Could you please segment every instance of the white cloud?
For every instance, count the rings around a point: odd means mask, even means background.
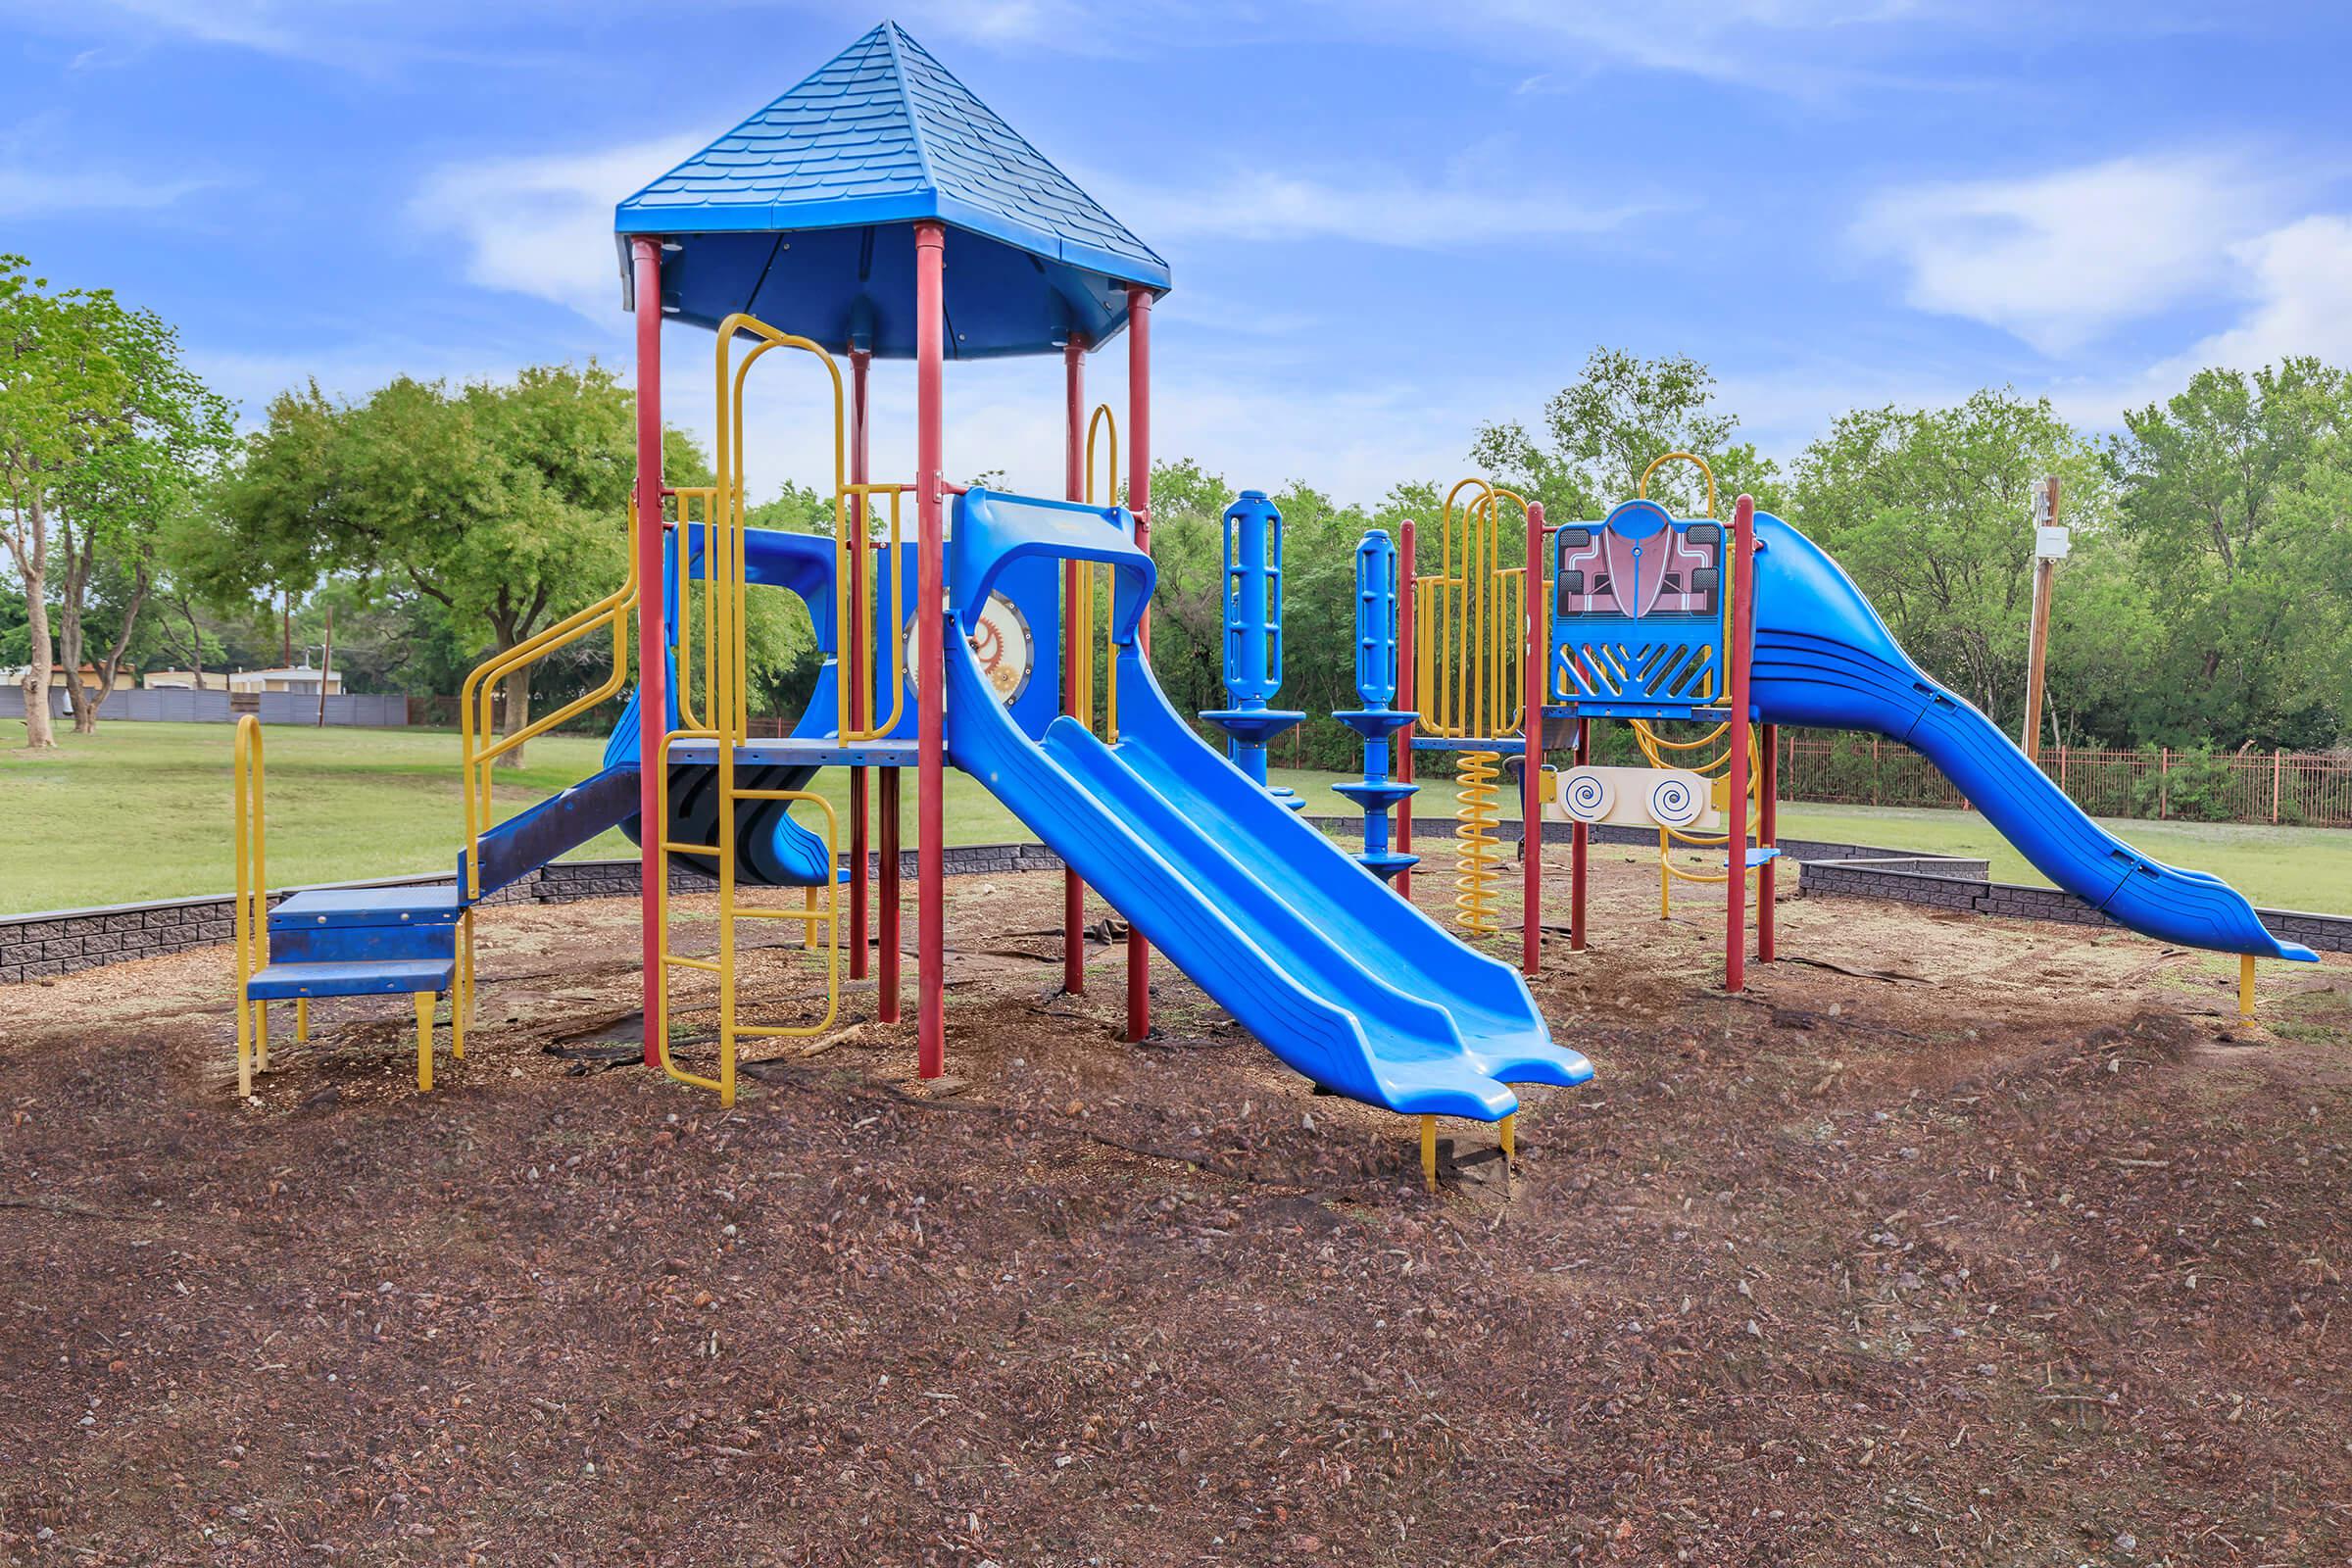
[[[1870,253],[1891,257],[1908,271],[1905,299],[1919,309],[1975,319],[2008,331],[2047,354],[2068,353],[2124,321],[2143,318],[2225,288],[2237,269],[2231,252],[2275,221],[2278,195],[2235,162],[2211,156],[2167,159],[2128,158],[2037,176],[1946,183],[1888,193],[1873,202],[1853,230],[1856,242]]]
[[[695,138],[671,138],[592,152],[496,160],[444,167],[427,176],[410,208],[421,227],[454,234],[466,248],[465,276],[479,286],[534,296],[576,309],[605,326],[615,320],[620,294],[612,224],[614,205],[689,155],[699,143]]]
[[[1478,180],[1457,172],[1438,181],[1423,181],[1379,171],[1330,177],[1264,170],[1236,172],[1218,180],[1191,186],[1151,186],[1097,172],[1079,180],[1140,232],[1179,239],[1288,241],[1329,239],[1428,251],[1465,250],[1495,242],[1603,232],[1665,208],[1659,204],[1589,205],[1570,195]]]
[[[2291,355],[2315,355],[2338,364],[2352,363],[2352,217],[2315,214],[2231,248],[2231,261],[2244,270],[2255,304],[2239,324],[2199,342],[2185,357],[2191,367],[2222,366],[2252,369]]]
[[[151,211],[170,207],[191,194],[218,182],[204,179],[146,180],[123,174],[99,172],[39,172],[25,168],[0,169],[0,217],[19,218],[69,212],[124,211]]]

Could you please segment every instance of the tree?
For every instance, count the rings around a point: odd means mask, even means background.
[[[2155,676],[2168,690],[2171,719],[2157,739],[2176,745],[2206,738],[2223,744],[2327,745],[2340,734],[2347,719],[2342,675],[2352,632],[2352,570],[2343,542],[2352,481],[2352,378],[2312,359],[2299,357],[2252,373],[2205,368],[2166,404],[2126,415],[2127,432],[2108,449],[2112,471],[2121,488],[2121,524],[2140,555],[2170,654]]]
[[[360,403],[333,402],[313,385],[275,400],[220,501],[227,547],[214,551],[208,583],[216,599],[275,585],[308,593],[331,573],[368,584],[374,592],[410,591],[434,607],[461,638],[501,655],[618,585],[626,568],[624,520],[634,474],[633,401],[611,371],[593,365],[527,368],[512,384],[472,384],[456,391],[403,376]],[[530,721],[531,670],[526,664],[505,680],[504,730],[514,734]],[[682,433],[671,430],[666,461],[673,480],[707,471],[707,462]],[[519,746],[501,760],[519,766]]]
[[[8,514],[0,529],[23,595],[28,657],[24,686],[27,749],[55,745],[47,699],[53,666],[47,588],[57,489],[122,408],[128,380],[110,356],[97,319],[113,303],[103,292],[48,291],[46,279],[28,277],[23,257],[0,254],[0,485]]]
[[[231,446],[232,426],[228,406],[181,365],[176,332],[152,313],[122,308],[109,296],[94,296],[87,312],[105,352],[120,373],[115,409],[93,426],[56,489],[57,530],[54,548],[60,600],[60,649],[70,672],[91,662],[98,678],[94,692],[75,677],[68,685],[76,733],[94,733],[100,705],[111,693],[157,577],[159,537],[193,510],[198,496]],[[86,636],[94,592],[106,592],[108,630],[100,658],[89,660]]]
[[[1473,465],[1532,502],[1542,502],[1551,521],[1597,517],[1638,491],[1644,469],[1667,452],[1688,451],[1707,461],[1716,478],[1724,517],[1738,493],[1751,493],[1765,510],[1777,510],[1783,486],[1779,468],[1750,445],[1732,442],[1739,421],[1714,408],[1715,378],[1704,365],[1684,355],[1643,360],[1623,350],[1594,348],[1577,380],[1552,397],[1543,412],[1541,439],[1516,420],[1483,425],[1471,443]],[[1704,480],[1687,464],[1662,466],[1652,476],[1646,492],[1682,515],[1703,514]]]
[[[1956,407],[1931,411],[1889,407],[1850,412],[1806,449],[1795,470],[1794,508],[1806,533],[1845,566],[1904,648],[1931,673],[1960,691],[1996,721],[2007,723],[2022,707],[2032,591],[2031,488],[2037,478],[2055,472],[2062,480],[2065,513],[2083,555],[2109,548],[2113,514],[2109,487],[2095,452],[2042,400],[2030,401],[2004,390],[1978,392]]]

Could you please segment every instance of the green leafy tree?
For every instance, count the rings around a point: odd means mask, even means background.
[[[1777,510],[1784,491],[1779,467],[1749,444],[1734,442],[1738,420],[1715,407],[1715,378],[1706,366],[1685,355],[1644,360],[1624,350],[1594,348],[1577,378],[1545,404],[1537,433],[1516,420],[1483,425],[1471,443],[1470,460],[1483,472],[1544,508],[1551,521],[1601,517],[1613,505],[1636,494],[1645,469],[1666,452],[1687,451],[1706,460],[1715,474],[1723,516],[1739,493],[1750,492],[1765,511]],[[1690,465],[1674,463],[1656,469],[1646,491],[1682,514],[1703,514],[1705,481]]]
[[[2344,671],[2352,647],[2352,553],[2345,548],[2347,516],[2352,516],[2352,378],[2312,359],[2299,357],[2252,373],[2205,368],[2169,402],[2131,414],[2108,455],[2120,491],[2121,520],[2143,564],[2155,611],[2166,629],[2167,656],[2153,675],[2165,691],[2167,717],[2150,740],[2171,744],[2327,745],[2342,732],[2347,711]]]
[[[1958,406],[1931,411],[1890,407],[1850,412],[1808,448],[1795,467],[1794,514],[1805,532],[1839,561],[1905,648],[1928,671],[1964,694],[1997,722],[2009,722],[2021,711],[2032,596],[2033,549],[2031,486],[2045,473],[2061,477],[2064,511],[2084,556],[2113,548],[2111,491],[2095,452],[2042,400],[2029,401],[2008,390],[1978,392]]]
[[[76,733],[94,733],[99,707],[113,691],[160,571],[159,541],[190,514],[231,445],[233,428],[228,406],[182,364],[176,331],[152,313],[122,308],[107,296],[96,296],[89,315],[105,353],[120,373],[112,416],[96,423],[55,490],[57,528],[53,549],[60,612],[60,648],[67,669],[95,668],[95,688],[74,679],[68,685]],[[94,612],[104,630],[92,637]]]
[[[216,601],[278,587],[307,593],[330,575],[416,595],[465,643],[502,654],[617,586],[626,570],[626,513],[634,474],[632,399],[611,371],[593,365],[527,368],[513,384],[472,384],[458,390],[403,377],[357,404],[331,401],[316,387],[279,396],[220,499],[222,533],[201,569]],[[506,680],[503,726],[511,734],[529,721],[532,672],[527,664]],[[668,432],[665,464],[674,482],[708,474],[708,463],[683,434]],[[502,760],[519,766],[520,747]]]
[[[46,280],[28,275],[24,258],[0,254],[0,503],[8,508],[0,528],[25,612],[26,669],[24,678],[26,747],[39,750],[56,744],[47,702],[53,666],[48,580],[59,491],[74,476],[77,465],[120,417],[129,379],[110,355],[101,320],[115,306],[103,291],[49,291]]]

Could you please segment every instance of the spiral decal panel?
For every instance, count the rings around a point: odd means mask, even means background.
[[[1692,825],[1706,808],[1708,791],[1702,786],[1694,788],[1690,776],[1678,771],[1667,773],[1655,782],[1648,793],[1646,805],[1651,819],[1662,826],[1685,827]]]
[[[1685,768],[1586,765],[1563,771],[1544,812],[1549,819],[1589,825],[1606,824],[1646,829],[1706,830],[1718,824],[1724,814],[1716,803],[1714,781],[1698,771]]]
[[[1561,775],[1557,793],[1558,802],[1571,820],[1590,824],[1604,821],[1616,799],[1615,787],[1606,775],[1592,767],[1578,767]]]

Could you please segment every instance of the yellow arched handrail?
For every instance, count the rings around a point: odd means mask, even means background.
[[[1643,470],[1637,483],[1637,498],[1645,498],[1647,480],[1659,467],[1670,462],[1683,461],[1697,466],[1705,477],[1706,493],[1706,516],[1711,519],[1717,516],[1718,503],[1716,481],[1711,467],[1704,459],[1689,451],[1678,450],[1666,453],[1654,459]]]
[[[1093,682],[1093,641],[1096,566],[1072,563],[1066,586],[1075,636],[1065,640],[1074,662],[1071,705],[1079,721],[1091,729],[1094,705]],[[1089,418],[1085,447],[1084,501],[1089,506],[1105,505],[1096,490],[1098,437],[1105,439],[1107,463],[1104,468],[1104,490],[1114,503],[1118,492],[1118,435],[1116,417],[1108,403],[1098,405]],[[1115,653],[1106,662],[1104,735],[1112,744],[1117,742],[1117,663]]]
[[[816,343],[737,312],[719,322],[714,360],[717,484],[702,524],[704,705],[699,715],[681,706],[679,726],[665,731],[655,758],[659,862],[664,873],[672,853],[710,858],[718,885],[718,950],[709,958],[679,955],[669,947],[667,875],[656,878],[656,917],[661,936],[655,1028],[662,1063],[670,1078],[717,1092],[723,1103],[733,1104],[739,1038],[809,1036],[829,1027],[839,1007],[839,882],[837,822],[831,804],[811,791],[738,786],[738,748],[749,742],[749,711],[744,388],[751,367],[775,347],[808,352],[824,366],[831,381],[834,415],[835,626],[844,641],[853,612],[850,567],[869,542],[850,523],[850,498],[891,494],[893,708],[886,723],[861,729],[855,721],[854,682],[872,683],[874,650],[866,645],[858,662],[837,649],[837,739],[845,743],[878,737],[897,725],[904,711],[904,640],[898,628],[904,599],[899,559],[901,486],[854,484],[848,479],[843,377],[833,357]],[[753,1026],[737,1022],[737,921],[748,918],[800,920],[808,943],[823,928],[826,952],[826,1006],[822,1019],[809,1026]],[[799,910],[740,906],[737,903],[738,805],[756,801],[814,805],[825,818],[825,895],[821,907],[812,888]],[[718,987],[718,1071],[713,1078],[690,1073],[672,1061],[668,1048],[668,970],[675,965],[714,974]],[[714,843],[693,844],[669,839],[669,755],[674,743],[707,739],[714,749],[716,799]],[[677,633],[682,687],[695,666],[694,632],[682,623]],[[690,575],[694,540],[681,524],[680,573]],[[737,335],[759,340],[739,361],[733,353]]]
[[[611,594],[473,668],[461,689],[460,706],[467,881],[466,900],[480,897],[480,837],[491,825],[492,767],[498,758],[614,696],[628,681],[629,613],[636,608],[638,586],[637,556],[640,521],[633,498],[627,509],[626,568],[621,586]],[[606,680],[593,690],[491,742],[497,683],[514,671],[599,629],[609,627],[612,638],[612,667]]]

